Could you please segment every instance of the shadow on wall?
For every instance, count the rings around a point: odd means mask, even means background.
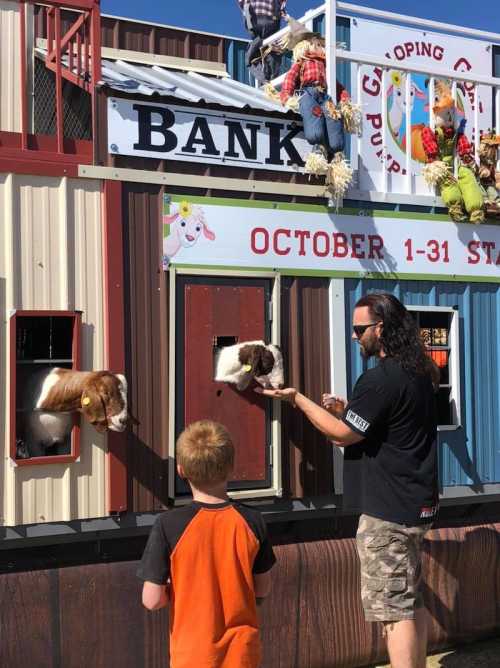
[[[424,554],[423,568],[424,572],[423,590],[425,603],[429,613],[429,645],[436,649],[455,641],[463,641],[486,634],[496,628],[500,628],[500,610],[498,606],[500,562],[500,524],[493,524],[456,528],[438,529],[429,531],[423,544]]]
[[[130,503],[134,501],[136,508],[129,508],[129,510],[140,511],[149,511],[160,510],[168,505],[168,482],[169,458],[162,458],[133,431],[129,430],[127,434],[127,459],[129,470],[134,472],[133,478],[129,474],[127,495]]]

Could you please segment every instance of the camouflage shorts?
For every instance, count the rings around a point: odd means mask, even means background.
[[[421,572],[421,551],[424,534],[432,525],[409,526],[393,523],[365,515],[361,515],[356,538],[358,552],[361,564],[361,595],[366,621],[398,621],[406,619],[413,619],[415,610],[424,606],[420,590]]]

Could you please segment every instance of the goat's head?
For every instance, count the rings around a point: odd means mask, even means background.
[[[179,211],[172,215],[168,215],[163,217],[164,224],[171,225],[172,234],[176,234],[180,244],[183,247],[191,247],[196,243],[201,233],[210,240],[215,240],[215,235],[207,226],[202,208],[198,206],[193,206],[186,202],[182,202],[179,207]]]
[[[238,384],[238,389],[246,389],[253,378],[254,380],[265,388],[278,389],[283,386],[284,381],[283,374],[283,361],[281,352],[278,347],[271,344],[267,345],[249,343],[251,344],[242,344],[239,350],[239,360],[245,373]]]
[[[81,411],[84,417],[94,426],[97,431],[103,432],[107,430],[121,432],[126,428],[128,421],[127,392],[127,382],[123,374],[114,374],[108,371],[94,372],[85,384],[81,397]]]

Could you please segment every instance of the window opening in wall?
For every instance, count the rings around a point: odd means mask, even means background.
[[[53,368],[77,369],[79,365],[79,357],[78,350],[80,313],[56,312],[27,312],[17,311],[11,320],[11,344],[13,348],[11,375],[12,399],[16,408],[11,414],[12,418],[11,455],[19,465],[60,461],[72,461],[78,457],[78,440],[74,414],[38,410],[36,406],[44,383]]]
[[[457,427],[460,423],[459,369],[458,360],[459,351],[458,342],[458,313],[455,309],[442,310],[438,307],[427,310],[421,310],[417,307],[409,307],[416,320],[429,356],[433,359],[440,371],[439,387],[437,393],[438,423],[440,427]]]

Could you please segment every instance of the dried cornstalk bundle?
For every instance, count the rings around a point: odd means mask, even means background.
[[[422,170],[422,174],[426,183],[430,186],[435,187],[440,185],[447,180],[453,179],[448,166],[444,161],[435,161],[425,165]]]
[[[340,111],[344,121],[344,126],[347,133],[360,136],[362,129],[362,116],[361,105],[353,103],[350,99],[348,100],[344,100],[340,102]]]
[[[267,82],[263,87],[263,91],[267,98],[271,100],[280,104],[281,103],[279,91],[269,82]]]
[[[336,209],[338,209],[352,180],[353,173],[352,169],[345,159],[342,153],[337,153],[332,160],[328,167],[326,175],[326,182],[327,189],[333,200]]]
[[[341,118],[341,112],[340,110],[331,99],[328,99],[326,103],[325,104],[326,111],[331,118],[335,120],[337,120]]]
[[[299,113],[299,105],[300,97],[302,96],[296,95],[292,95],[286,102],[285,107],[291,111],[297,113]]]
[[[304,168],[304,173],[315,176],[326,175],[329,167],[325,154],[313,151],[307,156]]]

